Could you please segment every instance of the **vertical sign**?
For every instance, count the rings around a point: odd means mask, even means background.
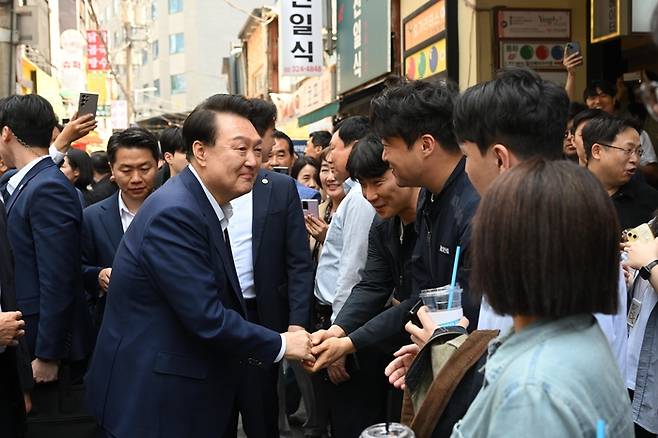
[[[107,40],[107,31],[105,30],[100,31],[88,30],[87,33],[87,71],[104,71],[109,70],[109,63],[107,57],[106,45],[102,42]]]
[[[337,0],[337,67],[338,71],[337,82],[337,89],[339,94],[353,89],[369,81],[389,72],[391,68],[391,27],[390,0]]]
[[[281,13],[279,21],[280,30],[281,66],[282,76],[318,76],[322,74],[323,58],[322,27],[323,23],[322,10],[322,0],[281,0]]]
[[[620,0],[591,0],[590,10],[591,20],[591,43],[595,43],[617,37],[621,35],[621,9]]]

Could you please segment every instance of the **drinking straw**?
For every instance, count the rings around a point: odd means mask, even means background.
[[[449,291],[448,302],[448,309],[452,308],[453,300],[453,294],[456,283],[459,258],[460,258],[461,247],[458,244],[455,251],[455,257],[452,274],[451,282]]]
[[[604,420],[600,418],[597,422],[596,434],[596,438],[605,438],[606,434],[605,430],[606,424]]]
[[[393,391],[389,388],[387,396],[387,404],[386,411],[387,409],[385,427],[387,438],[389,435],[389,431],[390,427],[391,419],[393,415]]]

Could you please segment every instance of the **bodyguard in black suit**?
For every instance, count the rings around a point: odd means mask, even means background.
[[[120,190],[109,197],[85,209],[82,236],[83,240],[82,269],[84,282],[96,327],[100,327],[115,254],[126,229],[145,200],[154,189],[157,173],[158,142],[156,138],[149,132],[141,128],[129,128],[111,136],[108,142],[107,153],[111,168],[112,176]]]
[[[233,252],[245,298],[248,320],[278,332],[302,330],[309,326],[313,270],[301,204],[294,180],[290,177],[261,168],[256,178],[251,194],[233,203],[234,220],[230,226]],[[239,406],[245,431],[250,438],[278,436],[278,401],[277,386],[279,367],[265,369],[250,367],[249,373],[240,390]],[[251,117],[251,121],[264,143],[273,141],[268,133],[273,130],[276,108],[271,104],[258,100],[255,110],[261,117]],[[237,222],[251,223],[251,230],[245,230]],[[249,214],[248,196],[251,196],[251,218]],[[263,146],[263,151],[269,150],[269,143]],[[243,252],[251,248],[251,257]],[[251,266],[246,265],[250,258],[252,262]],[[254,270],[249,274],[250,266]]]

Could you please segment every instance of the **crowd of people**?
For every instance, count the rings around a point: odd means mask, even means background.
[[[308,437],[353,438],[375,423],[402,421],[420,437],[557,436],[657,437],[658,431],[658,238],[658,191],[653,188],[658,162],[647,130],[618,111],[611,85],[596,81],[584,91],[584,105],[573,101],[572,79],[566,90],[528,70],[517,68],[461,92],[447,80],[391,82],[371,103],[369,116],[347,116],[330,131],[312,132],[303,154],[296,152],[291,137],[276,129],[276,107],[267,101],[226,94],[212,95],[194,108],[181,127],[166,128],[159,136],[136,126],[112,134],[105,151],[88,154],[69,145],[96,127],[92,116],[75,117],[65,126],[60,126],[49,102],[36,94],[0,99],[0,193],[0,426],[3,436],[32,436],[35,421],[64,384],[85,386],[84,413],[93,424],[89,437],[235,437],[239,420],[248,437],[275,437],[289,432],[289,415],[303,402],[303,433]],[[418,299],[421,290],[455,284],[462,288],[463,317],[457,325],[438,326]],[[658,112],[656,83],[646,102],[649,115]]]

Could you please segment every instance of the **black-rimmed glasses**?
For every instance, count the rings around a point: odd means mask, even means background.
[[[641,157],[643,153],[644,152],[642,147],[635,148],[629,149],[619,147],[599,142],[595,142],[599,145],[614,149],[620,150],[624,152],[626,156],[630,157],[633,153],[637,154],[638,157]]]

